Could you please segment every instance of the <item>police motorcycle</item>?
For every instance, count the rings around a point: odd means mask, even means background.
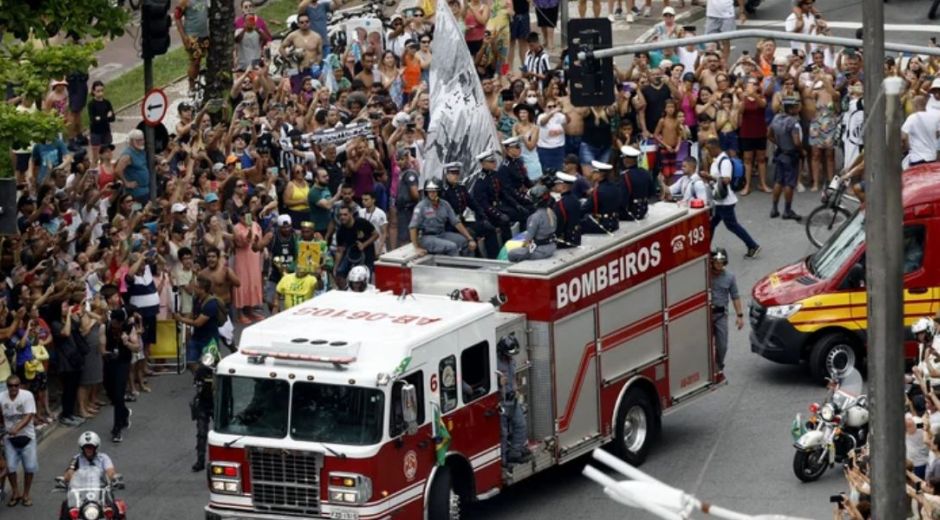
[[[96,466],[87,466],[76,471],[67,484],[62,476],[56,478],[55,486],[57,490],[66,491],[68,495],[66,502],[69,518],[73,520],[125,520],[127,516],[127,506],[124,500],[114,497],[113,490],[125,488],[122,476],[118,475],[114,482],[109,482],[103,470]]]
[[[803,423],[799,413],[795,418],[792,432],[796,450],[793,461],[793,470],[797,478],[804,482],[817,481],[827,469],[848,459],[850,454],[867,443],[869,416],[867,405],[867,397],[863,392],[863,378],[851,363],[840,369],[834,369],[829,380],[829,391],[823,406],[816,403],[810,405],[809,410],[811,414],[807,422]]]

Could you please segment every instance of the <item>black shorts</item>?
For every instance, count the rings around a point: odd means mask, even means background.
[[[152,316],[142,316],[142,321],[143,329],[141,334],[143,345],[152,345],[156,343],[157,329],[157,320],[156,315]]]
[[[738,139],[741,152],[765,151],[767,147],[767,142],[766,138],[748,138],[740,137]]]
[[[67,80],[68,86],[67,86],[69,101],[69,110],[74,113],[78,113],[83,111],[87,105],[89,92],[88,83],[89,77],[84,74],[75,74],[68,76]]]
[[[44,391],[48,388],[48,378],[47,374],[44,370],[43,372],[37,372],[32,380],[28,380],[27,382],[29,390],[34,393]]]
[[[537,20],[537,26],[544,28],[549,27],[553,28],[557,26],[559,9],[556,5],[556,7],[544,8],[536,7],[535,9]]]
[[[99,146],[108,145],[112,144],[113,140],[111,132],[106,132],[108,133],[102,134],[90,133],[90,146]]]

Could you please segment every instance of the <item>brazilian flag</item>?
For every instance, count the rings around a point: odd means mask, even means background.
[[[434,440],[436,460],[439,467],[445,465],[446,454],[449,448],[451,440],[451,436],[446,425],[443,420],[439,405],[435,404],[433,408],[434,418]]]

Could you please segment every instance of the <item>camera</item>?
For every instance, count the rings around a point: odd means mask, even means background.
[[[841,494],[837,494],[839,495],[831,495],[829,498],[830,503],[842,504],[845,500],[845,495]]]

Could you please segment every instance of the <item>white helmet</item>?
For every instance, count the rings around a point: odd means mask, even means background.
[[[369,269],[366,266],[359,265],[352,268],[349,273],[348,278],[348,283],[368,283],[370,275]]]
[[[933,336],[935,333],[933,320],[929,318],[923,317],[915,322],[911,327],[912,334],[916,336],[919,333],[926,332],[929,336]]]
[[[95,432],[91,431],[86,431],[80,435],[79,440],[79,447],[83,449],[85,446],[90,445],[94,446],[97,451],[101,443],[100,438]]]

